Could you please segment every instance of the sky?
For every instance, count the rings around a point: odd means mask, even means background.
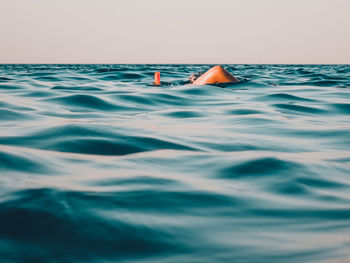
[[[350,64],[350,0],[166,0],[0,0],[0,63],[172,63],[235,64],[245,63],[268,64],[280,63],[293,64]]]

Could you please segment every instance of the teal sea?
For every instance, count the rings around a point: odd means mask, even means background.
[[[300,262],[350,262],[350,65],[222,65],[240,79],[240,83],[224,87],[207,85],[195,86],[188,84],[187,79],[191,73],[208,70],[211,65],[0,65],[0,259],[1,263],[34,262],[148,263],[277,262],[289,263]],[[155,71],[160,71],[164,85],[159,87],[151,85]]]

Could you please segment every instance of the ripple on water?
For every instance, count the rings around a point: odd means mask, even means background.
[[[0,152],[0,168],[3,172],[7,172],[16,171],[27,173],[36,173],[43,174],[48,173],[49,169],[44,164],[37,160],[34,160],[30,157],[13,154],[8,153],[1,151]]]
[[[200,117],[205,116],[204,114],[196,111],[186,110],[179,110],[175,111],[172,111],[164,113],[161,115],[175,118],[196,118]]]
[[[245,178],[250,176],[259,178],[260,177],[266,178],[266,176],[282,175],[284,171],[289,173],[300,168],[300,165],[289,161],[285,161],[277,158],[269,157],[262,158],[253,160],[246,160],[223,169],[220,175],[225,178]]]
[[[97,87],[89,86],[55,86],[50,89],[55,90],[62,90],[79,91],[102,91],[103,89]]]
[[[274,101],[279,101],[283,100],[283,101],[287,100],[288,101],[307,101],[309,102],[316,101],[316,100],[298,96],[289,94],[287,93],[272,93],[274,94],[265,95],[258,99],[263,99]]]
[[[294,111],[292,112],[297,112],[303,114],[325,114],[329,112],[326,110],[314,107],[300,105],[294,104],[276,103],[278,104],[273,104],[274,107],[284,110],[287,110],[287,112]]]
[[[0,84],[0,90],[19,90],[24,88],[19,85],[15,85],[11,84],[12,85],[6,84]]]
[[[18,136],[3,138],[0,137],[0,143],[11,145],[16,145],[26,147],[64,152],[104,155],[124,155],[147,151],[166,149],[189,150],[196,151],[196,149],[181,143],[173,142],[155,138],[140,136],[131,136],[109,130],[95,129],[87,127],[82,127],[74,125],[68,125],[60,127],[56,127],[37,131],[31,135],[27,136]]]
[[[33,115],[29,114],[23,113],[13,110],[0,109],[0,121],[10,121],[14,122],[15,121],[29,121],[34,119],[35,118]]]
[[[7,82],[13,80],[10,78],[4,77],[0,77],[0,82]]]
[[[53,98],[47,99],[53,102],[72,107],[77,107],[90,109],[95,110],[117,110],[122,108],[124,108],[119,106],[112,103],[108,102],[103,99],[96,96],[79,94],[80,95],[71,95]]]
[[[103,203],[98,204],[91,199],[95,196],[88,193],[64,192],[51,189],[36,189],[16,192],[16,199],[1,204],[0,211],[2,222],[0,229],[1,236],[7,239],[11,245],[25,253],[11,256],[17,260],[35,260],[39,255],[55,255],[56,260],[98,260],[101,256],[105,259],[112,259],[118,257],[125,259],[155,254],[174,253],[186,250],[178,239],[168,231],[148,225],[136,224],[115,218],[109,218],[102,214],[100,216],[98,210],[105,208],[105,200],[109,200],[111,206],[116,200],[105,195],[97,199],[104,201]],[[32,251],[21,248],[21,243],[29,243],[29,247],[35,247]],[[33,238],[33,232],[37,233]],[[86,248],[92,248],[88,252]],[[54,244],[52,238],[56,239]]]
[[[263,111],[254,109],[246,109],[241,108],[237,109],[229,110],[228,109],[227,114],[232,115],[230,114],[235,115],[245,115],[256,114],[260,114],[264,113]]]
[[[333,103],[328,105],[336,109],[338,113],[350,114],[350,103]]]

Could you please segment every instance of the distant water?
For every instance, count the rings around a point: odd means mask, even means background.
[[[0,259],[2,263],[25,262],[163,262],[168,263],[189,262],[193,263],[210,262],[350,262],[350,65],[320,66],[280,65],[225,65],[226,69],[241,79],[241,83],[226,87],[187,85],[186,80],[190,73],[208,70],[211,65],[0,65]],[[154,71],[160,71],[164,87],[151,86]]]

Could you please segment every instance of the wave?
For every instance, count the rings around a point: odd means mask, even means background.
[[[32,160],[31,158],[14,154],[7,153],[2,151],[0,151],[0,169],[3,172],[17,171],[22,172],[28,173],[43,174],[48,173],[49,169],[39,161]]]
[[[97,87],[85,86],[71,86],[73,87],[65,86],[55,86],[50,89],[57,90],[63,90],[80,91],[102,91],[103,89]]]
[[[311,99],[294,95],[293,95],[286,93],[273,93],[275,94],[264,95],[261,99],[271,100],[275,100],[279,101],[281,100],[286,101],[284,100],[291,101],[306,101],[311,102],[316,100],[312,99]]]
[[[47,100],[64,105],[75,107],[85,108],[92,109],[97,110],[95,109],[102,110],[117,110],[123,108],[123,107],[118,106],[103,99],[96,96],[90,95],[76,94],[78,95],[71,95],[47,99]]]
[[[294,104],[293,104],[277,103],[279,104],[274,104],[273,106],[280,109],[297,112],[311,114],[326,114],[327,112],[328,111],[319,108]]]
[[[30,120],[34,119],[34,116],[30,115],[31,114],[26,114],[18,112],[14,110],[4,109],[0,109],[0,121],[13,121],[26,120]]]
[[[91,128],[73,125],[67,125],[65,126],[55,127],[37,131],[31,135],[26,136],[0,137],[0,143],[8,145],[14,145],[54,151],[76,153],[106,155],[124,155],[147,151],[166,149],[191,150],[195,151],[196,149],[186,145],[174,142],[149,137],[139,136],[130,136],[126,134],[119,133],[112,131]]]

